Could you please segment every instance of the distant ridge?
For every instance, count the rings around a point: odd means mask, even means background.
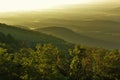
[[[65,40],[73,43],[78,44],[86,45],[98,47],[111,48],[120,48],[120,46],[117,44],[110,42],[102,40],[101,40],[94,38],[89,37],[75,32],[67,28],[62,27],[58,27],[52,26],[54,27],[40,28],[35,30],[41,32],[51,35],[52,35]]]

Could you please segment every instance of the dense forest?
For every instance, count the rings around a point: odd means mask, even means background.
[[[15,38],[15,37],[10,34],[5,34],[2,32],[0,32],[0,80],[120,80],[120,54],[119,50],[116,49],[112,50],[108,50],[100,48],[85,47],[80,45],[71,45],[73,46],[68,48],[68,46],[64,51],[64,48],[61,49],[61,48],[56,45],[55,45],[52,43],[45,43],[43,44],[42,42],[37,44],[33,47],[30,46],[23,41]]]

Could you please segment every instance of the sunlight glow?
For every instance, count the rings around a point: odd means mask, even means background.
[[[55,6],[59,6],[73,4],[78,4],[89,3],[94,1],[96,0],[0,0],[0,12],[13,11],[25,11],[34,10],[38,10],[53,9],[57,7]]]

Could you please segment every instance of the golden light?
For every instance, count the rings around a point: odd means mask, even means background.
[[[52,9],[56,8],[56,6],[59,6],[73,4],[78,4],[89,3],[94,1],[96,0],[0,0],[0,12],[13,11],[27,11],[32,10],[36,10],[40,9],[38,10]]]

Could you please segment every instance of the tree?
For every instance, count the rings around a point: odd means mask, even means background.
[[[46,44],[42,46],[38,44],[37,43],[36,48],[35,50],[28,48],[30,49],[21,49],[19,53],[16,53],[14,61],[14,63],[20,64],[18,65],[21,66],[21,69],[18,70],[23,70],[18,73],[22,75],[18,75],[23,79],[31,80],[40,80],[38,79],[45,80],[54,80],[52,79],[57,80],[66,79],[63,75],[59,73],[59,70],[58,72],[56,65],[57,57],[58,51],[59,53],[58,49],[50,44]]]
[[[102,75],[102,76],[110,80],[119,80],[120,78],[120,52],[117,50],[111,50],[113,51],[109,51],[104,57],[104,62],[102,63],[104,63],[102,67],[102,72],[103,70]]]
[[[83,48],[79,46],[76,46],[71,52],[70,50],[70,55],[73,57],[70,65],[70,77],[71,75],[72,79],[77,80],[81,80],[79,79],[83,80],[87,80],[89,77],[89,80],[90,80],[91,76],[91,74],[92,74],[90,70],[91,70],[91,56],[90,58],[87,52],[87,49]]]

